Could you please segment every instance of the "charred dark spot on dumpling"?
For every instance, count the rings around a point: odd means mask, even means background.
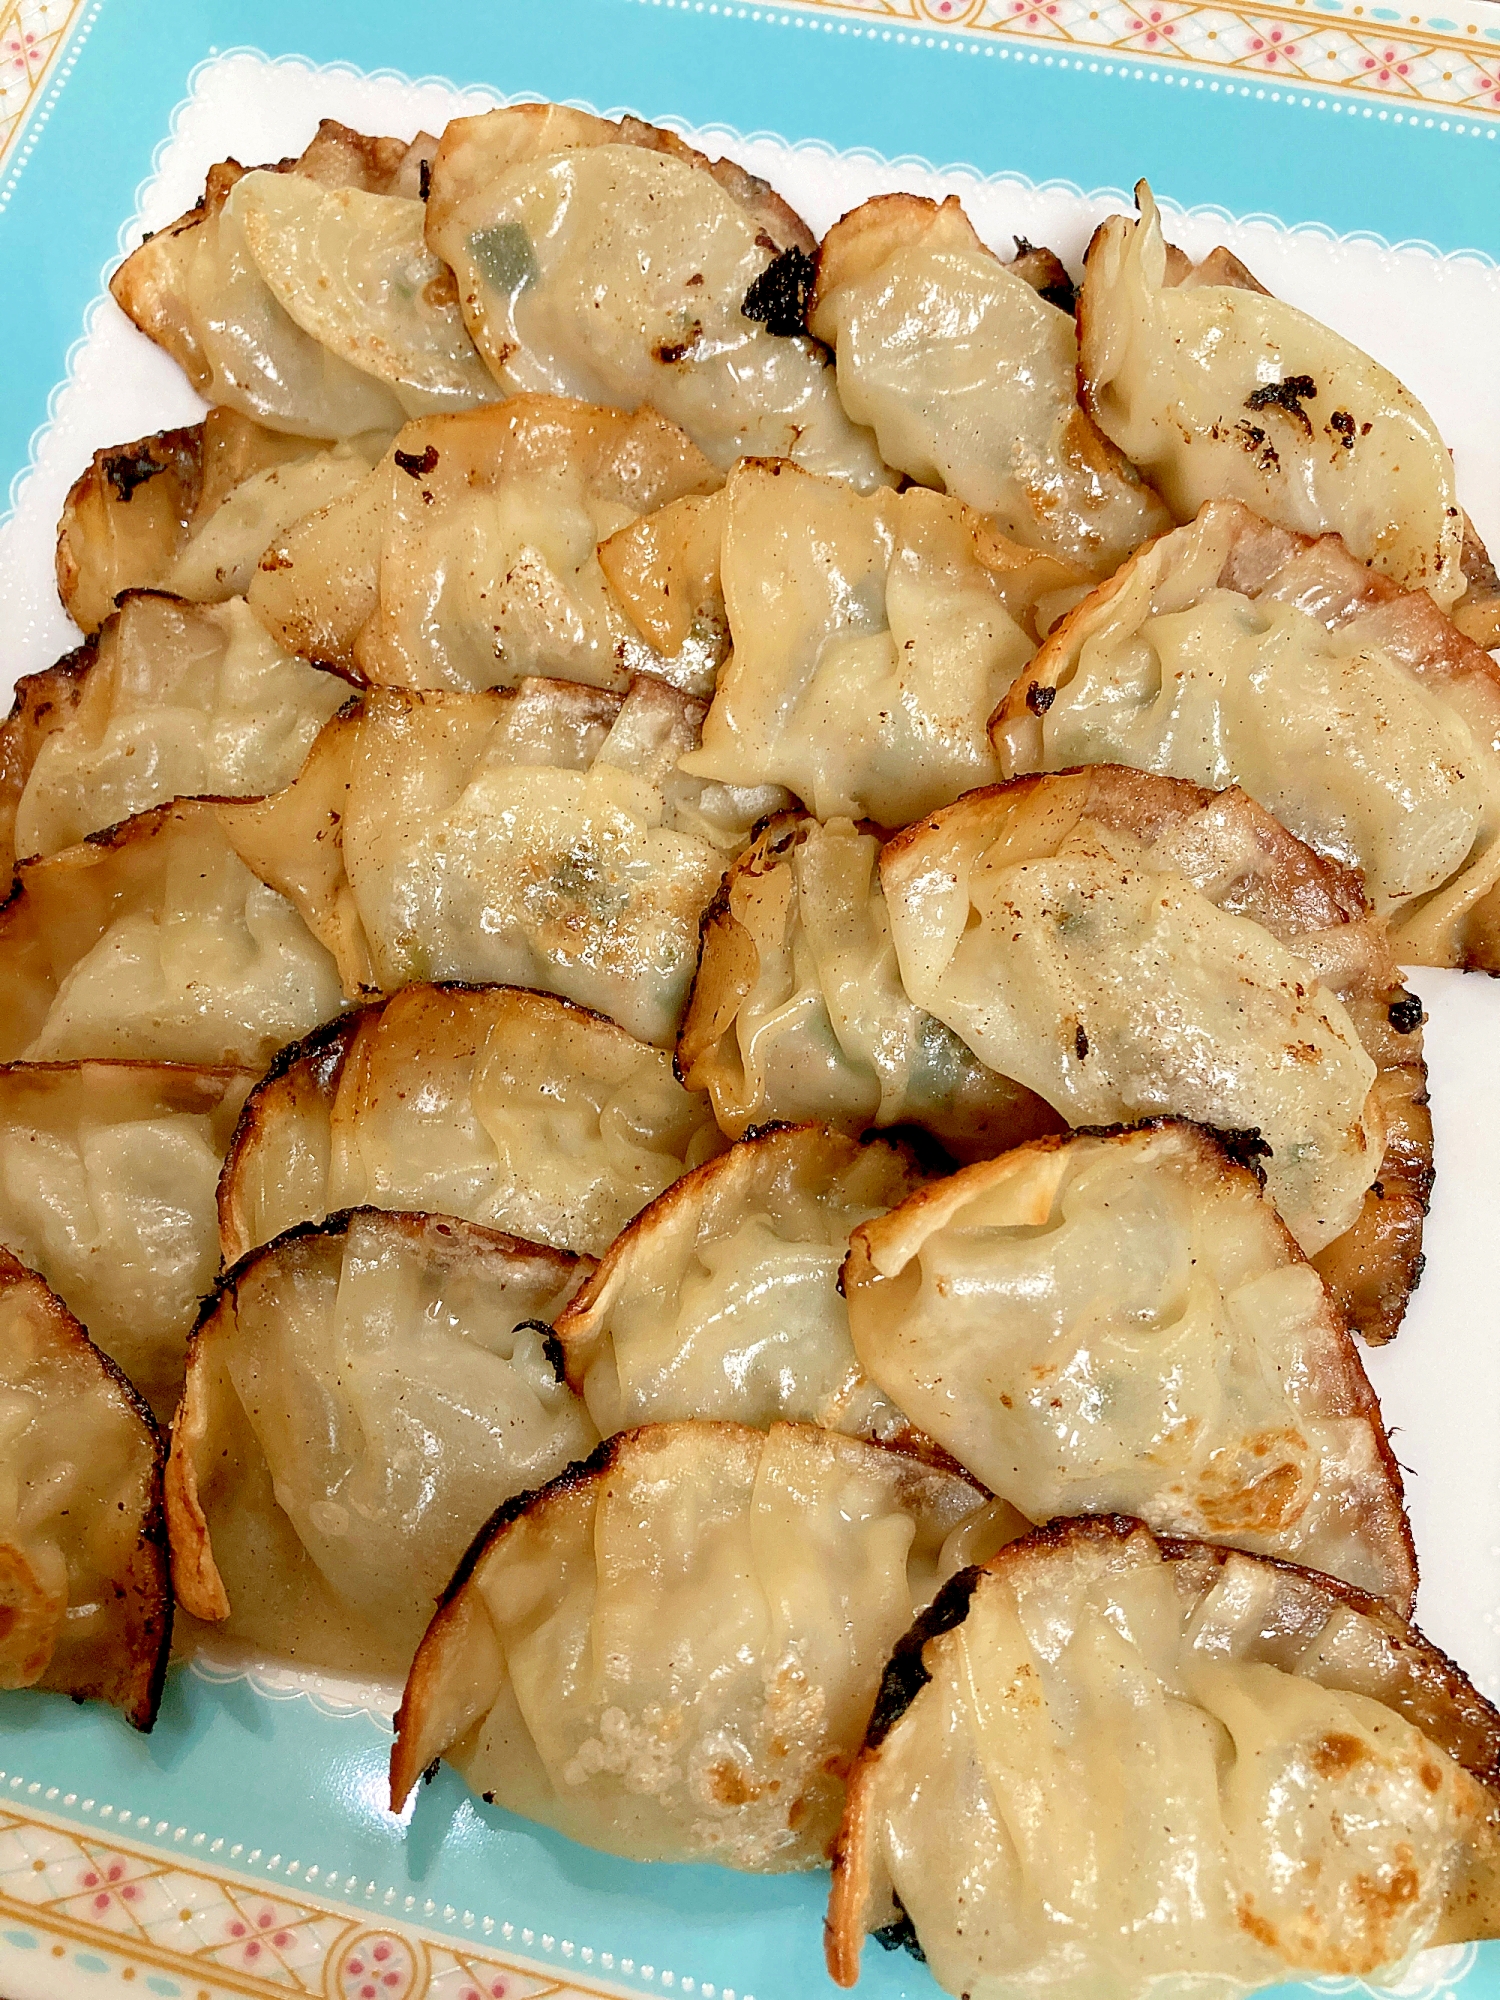
[[[566,1357],[563,1345],[550,1323],[534,1319],[519,1321],[513,1329],[514,1334],[529,1329],[540,1334],[544,1354],[559,1384],[566,1383]]]
[[[420,454],[395,450],[394,459],[397,466],[413,478],[425,477],[434,470],[439,462],[439,455],[435,446],[428,444]]]
[[[1416,1032],[1422,1025],[1425,1018],[1423,1004],[1418,996],[1408,991],[1402,991],[1388,1006],[1388,1020],[1391,1027],[1397,1034],[1406,1035]]]
[[[1047,686],[1034,681],[1029,684],[1025,699],[1028,710],[1034,715],[1040,717],[1048,711],[1055,701],[1057,690],[1056,686]]]
[[[1271,473],[1279,470],[1279,454],[1269,441],[1263,428],[1242,419],[1234,425],[1234,433],[1248,454],[1255,458],[1261,471]]]
[[[653,356],[661,364],[671,366],[692,358],[697,352],[704,330],[701,322],[695,320],[690,322],[680,338],[660,342],[653,350]]]
[[[872,1934],[876,1942],[888,1951],[904,1950],[921,1963],[926,1963],[926,1955],[911,1919],[898,1897],[893,1896],[897,1914],[891,1922],[875,1930]]]
[[[1261,1185],[1265,1186],[1266,1174],[1261,1162],[1274,1156],[1273,1150],[1263,1137],[1259,1127],[1236,1129],[1209,1128],[1224,1151],[1236,1164],[1252,1173]]]
[[[425,204],[430,197],[431,185],[431,161],[423,157],[419,162],[419,197]]]
[[[106,455],[101,462],[105,478],[122,504],[130,502],[136,490],[167,469],[167,462],[156,458],[147,446]]]
[[[1273,408],[1280,409],[1300,425],[1308,436],[1312,436],[1312,421],[1302,404],[1317,397],[1317,388],[1312,378],[1305,374],[1286,377],[1282,381],[1263,385],[1252,392],[1245,400],[1245,408],[1257,412]]]
[[[976,1565],[955,1573],[897,1644],[883,1673],[865,1739],[866,1752],[877,1748],[931,1678],[922,1656],[926,1643],[963,1623],[984,1571]]]
[[[1330,415],[1329,427],[1345,450],[1353,449],[1356,439],[1357,427],[1354,419],[1347,411],[1337,410]]]
[[[784,337],[792,337],[806,332],[806,313],[815,275],[815,261],[808,253],[795,246],[781,252],[752,283],[745,294],[741,309],[743,317],[765,324],[770,333]]]
[[[1085,1061],[1089,1053],[1090,1044],[1086,1031],[1081,1023],[1075,1026],[1074,1043],[1076,1058],[1080,1063]]]

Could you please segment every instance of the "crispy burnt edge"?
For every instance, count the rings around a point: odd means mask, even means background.
[[[93,1342],[86,1329],[42,1275],[0,1247],[0,1290],[16,1282],[40,1287],[43,1304],[71,1345],[97,1364],[102,1375],[121,1392],[129,1413],[142,1425],[151,1448],[146,1505],[140,1520],[128,1583],[115,1586],[121,1597],[133,1597],[140,1609],[141,1647],[129,1656],[129,1671],[112,1681],[78,1688],[57,1688],[78,1702],[97,1698],[121,1709],[134,1728],[143,1733],[151,1732],[158,1714],[171,1652],[174,1605],[164,1489],[167,1454],[166,1440],[148,1404],[118,1364]],[[45,1671],[37,1685],[49,1685]]]
[[[15,853],[15,826],[18,807],[43,742],[67,721],[82,698],[87,677],[97,658],[97,644],[91,638],[49,667],[17,679],[12,707],[0,730],[0,879],[13,886],[20,857]]]
[[[488,1252],[529,1257],[558,1266],[559,1282],[589,1258],[444,1213],[381,1208],[372,1204],[357,1204],[293,1225],[268,1242],[253,1246],[217,1276],[210,1292],[202,1299],[187,1342],[184,1365],[184,1387],[165,1460],[163,1484],[164,1516],[174,1590],[184,1608],[204,1622],[220,1622],[233,1610],[213,1555],[211,1529],[200,1499],[195,1450],[203,1440],[203,1415],[193,1369],[223,1309],[237,1305],[239,1286],[262,1264],[303,1242],[344,1237],[355,1220],[376,1219],[419,1242],[431,1236],[454,1239],[453,1248],[462,1250],[466,1238]],[[537,1326],[549,1336],[551,1331],[530,1320],[516,1325]],[[554,1360],[559,1382],[565,1378]]]
[[[1426,1066],[1420,1043],[1407,1047],[1426,1017],[1399,1026],[1420,1003],[1401,983],[1398,970],[1392,981],[1371,992],[1340,996],[1377,1068],[1376,1086],[1387,1122],[1386,1150],[1353,1225],[1310,1260],[1352,1327],[1370,1346],[1382,1345],[1395,1336],[1425,1266],[1421,1237],[1435,1177]],[[1063,780],[1086,780],[1083,811],[1089,816],[1150,841],[1228,792],[1105,763],[1023,775],[975,790],[893,836],[880,851],[880,869],[952,816],[1003,795],[1015,795]],[[1286,869],[1295,865],[1294,885],[1317,893],[1336,918],[1327,928],[1367,918],[1368,908],[1358,874],[1334,860],[1320,856],[1242,793],[1274,844],[1265,850],[1276,870],[1262,878],[1287,887]],[[1280,940],[1295,950],[1294,936]]]
[[[1147,1119],[1077,1127],[1061,1133],[1042,1135],[994,1157],[997,1162],[1021,1154],[1057,1153],[1077,1140],[1120,1141],[1148,1133],[1179,1132],[1190,1134],[1217,1154],[1225,1171],[1248,1177],[1262,1197],[1290,1264],[1309,1264],[1318,1271],[1317,1260],[1307,1258],[1265,1193],[1266,1173],[1260,1161],[1271,1154],[1258,1129],[1219,1128],[1180,1116],[1158,1115]],[[1411,1618],[1421,1573],[1406,1500],[1402,1469],[1394,1453],[1378,1399],[1353,1336],[1351,1319],[1338,1295],[1319,1271],[1332,1323],[1337,1356],[1336,1388],[1350,1406],[1343,1414],[1368,1423],[1396,1517],[1398,1542],[1405,1572],[1403,1617]],[[942,1198],[944,1181],[916,1189],[904,1205]],[[988,1160],[957,1171],[972,1174],[996,1163]],[[840,1273],[841,1290],[854,1252],[852,1244]],[[868,1238],[868,1223],[854,1233]]]
[[[1409,1661],[1412,1680],[1421,1692],[1460,1709],[1461,1730],[1450,1731],[1446,1741],[1435,1735],[1417,1704],[1387,1703],[1450,1756],[1490,1795],[1490,1831],[1500,1824],[1500,1712],[1475,1689],[1461,1668],[1389,1605],[1345,1582],[1280,1559],[1189,1538],[1158,1535],[1136,1516],[1111,1515],[1060,1517],[1003,1546],[988,1562],[957,1572],[898,1642],[884,1671],[864,1742],[850,1769],[844,1816],[832,1848],[833,1880],[824,1928],[826,1965],[834,1982],[846,1988],[856,1984],[863,1937],[863,1903],[869,1887],[859,1860],[867,1783],[887,1738],[934,1676],[925,1657],[927,1645],[961,1626],[986,1575],[1001,1575],[1007,1563],[1020,1555],[1087,1544],[1123,1544],[1140,1532],[1150,1537],[1165,1562],[1201,1561],[1218,1570],[1234,1559],[1266,1566],[1322,1593],[1331,1612],[1344,1607],[1368,1619],[1388,1646]],[[906,1944],[911,1921],[893,1893],[894,1921],[869,1934],[890,1946]]]
[[[165,430],[95,452],[88,466],[69,489],[57,527],[55,567],[59,596],[65,608],[90,637],[104,621],[80,617],[78,607],[92,565],[87,533],[79,526],[79,511],[94,499],[112,516],[118,517],[120,509],[132,503],[138,487],[166,475],[174,497],[173,510],[180,525],[173,553],[184,545],[203,490],[205,423]]]

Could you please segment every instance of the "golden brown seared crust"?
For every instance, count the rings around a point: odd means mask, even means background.
[[[326,187],[352,187],[365,192],[419,197],[421,161],[432,162],[437,143],[424,133],[411,142],[366,136],[326,118],[302,154],[249,170],[231,158],[209,168],[203,194],[191,209],[161,230],[147,236],[114,273],[109,285],[115,300],[137,327],[176,359],[195,387],[203,390],[211,377],[182,301],[184,276],[194,248],[193,230],[219,213],[237,181],[252,170],[302,174]]]
[[[82,696],[85,679],[95,660],[97,648],[89,642],[41,672],[18,679],[12,708],[0,731],[0,883],[12,884],[19,855],[15,853],[15,825],[17,809],[43,741],[69,718]]]
[[[92,1649],[95,1656],[85,1663],[71,1649],[44,1669],[35,1685],[69,1694],[76,1700],[101,1699],[121,1709],[136,1729],[149,1732],[156,1720],[170,1654],[173,1608],[163,1486],[167,1447],[149,1408],[119,1367],[92,1343],[81,1324],[38,1274],[0,1247],[0,1291],[27,1291],[47,1326],[55,1354],[79,1372],[79,1394],[86,1394],[92,1377],[125,1403],[127,1420],[136,1424],[148,1455],[146,1498],[126,1571],[110,1580],[109,1641]],[[0,1549],[0,1637],[9,1637],[10,1590],[16,1563],[3,1560],[11,1552]]]
[[[63,605],[85,634],[95,634],[114,608],[120,591],[156,584],[186,541],[202,493],[205,425],[201,423],[99,450],[67,495],[59,525],[56,549],[56,580]]]
[[[1169,833],[1190,829],[1192,874],[1217,882],[1213,898],[1222,908],[1251,917],[1292,948],[1307,952],[1344,1006],[1377,1068],[1374,1090],[1386,1121],[1387,1137],[1381,1170],[1354,1226],[1311,1260],[1340,1308],[1364,1340],[1379,1345],[1397,1332],[1410,1294],[1420,1280],[1422,1227],[1432,1188],[1433,1159],[1419,1003],[1404,988],[1383,924],[1370,914],[1357,873],[1307,847],[1236,786],[1221,792],[1120,766],[1104,765],[1022,777],[976,791],[896,836],[882,848],[881,869],[932,827],[965,813],[983,816],[997,798],[1024,802],[1047,819],[1054,844],[1084,817],[1150,844]]]
[[[1176,245],[1167,244],[1166,281],[1167,286],[1190,289],[1206,286],[1216,286],[1249,291],[1269,296],[1268,290],[1232,251],[1223,245],[1217,246],[1196,263]]]

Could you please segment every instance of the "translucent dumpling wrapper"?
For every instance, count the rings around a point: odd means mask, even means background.
[[[1373,1392],[1343,1321],[1249,1170],[1204,1128],[1166,1121],[1132,1129],[1046,1140],[960,1171],[855,1228],[842,1279],[855,1354],[873,1383],[962,1466],[1034,1522],[1075,1514],[1132,1513],[1161,1531],[1227,1542],[1335,1575],[1410,1613],[1417,1571],[1399,1477]]]
[[[215,603],[246,592],[264,550],[290,524],[344,494],[364,477],[385,444],[384,434],[331,443],[271,431],[227,406],[216,406],[201,423],[99,451],[69,492],[59,527],[56,568],[63,605],[86,633],[98,631],[124,590],[163,589],[192,602]]]
[[[1036,1094],[987,1068],[954,1032],[913,1004],[902,987],[877,869],[880,840],[845,819],[824,824],[793,811],[772,818],[731,866],[703,921],[699,962],[677,1046],[678,1070],[692,1088],[708,1091],[721,1129],[735,1139],[767,1121],[816,1119],[856,1137],[870,1127],[913,1126],[928,1131],[957,1159],[982,1159],[1064,1123]]]
[[[244,809],[201,800],[181,800],[148,811],[53,855],[22,864],[11,898],[0,910],[0,1062],[116,1058],[262,1069],[280,1047],[338,1013],[345,1005],[335,962],[285,897],[261,881],[238,856],[220,816]]]
[[[542,675],[624,691],[636,671],[650,671],[696,693],[709,693],[723,645],[722,621],[705,620],[662,651],[644,641],[609,589],[595,552],[599,542],[670,502],[716,489],[721,477],[684,433],[646,408],[629,415],[560,397],[524,395],[481,410],[409,423],[363,482],[274,541],[250,589],[256,615],[290,648],[379,684],[472,691]]]
[[[1236,498],[1270,521],[1304,534],[1338,533],[1352,554],[1409,589],[1424,589],[1446,609],[1466,588],[1461,561],[1464,530],[1450,454],[1427,411],[1395,376],[1345,338],[1279,298],[1234,283],[1170,283],[1160,217],[1145,182],[1137,187],[1139,217],[1112,216],[1093,237],[1079,300],[1081,380],[1085,404],[1101,429],[1150,479],[1179,521],[1190,520],[1210,498]]]
[[[981,242],[956,196],[939,203],[898,192],[876,197],[842,217],[822,242],[808,317],[809,329],[835,351],[839,396],[853,421],[873,428],[885,462],[924,486],[935,486],[991,517],[1000,532],[1023,545],[1046,550],[1096,576],[1106,575],[1143,542],[1171,524],[1163,503],[1079,405],[1077,389],[1078,344],[1073,315],[1034,284],[1026,255],[1009,267]]]
[[[899,827],[1001,773],[986,731],[990,711],[1037,649],[1040,606],[1077,578],[1076,570],[1001,538],[960,502],[917,488],[862,496],[838,481],[816,477],[785,460],[744,462],[731,474],[724,494],[720,576],[732,646],[703,726],[703,747],[684,760],[687,771],[723,782],[783,784],[821,818],[848,816]]]
[[[1115,1517],[1061,1522],[1011,1544],[950,1584],[895,1651],[850,1789],[839,1838],[826,1938],[832,1977],[853,1986],[866,1933],[919,1950],[942,1988],[981,2000],[1132,2000],[1172,1989],[1235,1995],[1305,1977],[1393,1985],[1419,1949],[1500,1931],[1500,1718],[1450,1662],[1389,1608],[1335,1580],[1249,1554],[1154,1536],[1139,1522]]]
[[[216,1183],[254,1072],[135,1062],[62,1063],[0,1067],[0,1242],[44,1278],[164,1421],[170,1418],[181,1388],[187,1338],[219,1266]]]
[[[1500,667],[1438,611],[1425,591],[1406,591],[1352,557],[1335,535],[1314,539],[1266,524],[1235,501],[1209,503],[1193,523],[1157,540],[1067,617],[1016,680],[991,730],[1006,774],[1114,761],[1217,787],[1237,783],[1314,849],[1358,870],[1402,961],[1500,969]]]
[[[718,888],[726,861],[761,813],[783,802],[779,791],[718,785],[681,774],[677,762],[698,741],[703,706],[662,683],[642,676],[625,696],[547,679],[469,696],[372,689],[327,726],[296,783],[266,802],[218,808],[244,860],[295,903],[310,929],[335,955],[350,999],[426,980],[502,981],[550,991],[605,1013],[645,1041],[671,1046],[693,974],[700,916]]]
[[[428,245],[452,267],[468,328],[502,391],[559,393],[631,410],[646,402],[684,430],[722,471],[744,455],[783,456],[866,489],[888,478],[871,435],[846,418],[823,350],[802,331],[773,332],[755,288],[779,258],[807,266],[815,239],[770,188],[727,159],[711,163],[672,133],[628,118],[618,124],[560,106],[523,105],[449,122],[433,163],[426,221]]]
[[[1356,876],[1313,853],[1237,788],[1221,793],[1113,765],[979,791],[899,835],[881,851],[880,872],[904,988],[990,1066],[1032,1088],[1075,1127],[1168,1114],[1259,1137],[1270,1195],[1304,1253],[1318,1257],[1339,1301],[1369,1338],[1389,1337],[1419,1272],[1420,1223],[1431,1181],[1431,1138],[1420,1044],[1421,1005],[1404,991],[1381,921],[1369,913]]]
[[[0,1250],[0,1689],[36,1687],[118,1705],[137,1728],[149,1731],[157,1713],[171,1640],[172,1605],[162,1492],[163,1444],[145,1404],[40,1277]]]
[[[174,1426],[166,1489],[177,1603],[227,1636],[314,1667],[403,1676],[459,1557],[496,1507],[517,1492],[542,1484],[595,1447],[598,1433],[555,1367],[545,1330],[589,1264],[454,1218],[360,1209],[293,1232],[254,1252],[226,1274],[194,1335],[183,1402]]]
[[[707,1101],[678,1083],[669,1058],[601,1017],[547,995],[515,989],[423,986],[352,1014],[286,1051],[247,1102],[219,1191],[221,1246],[226,1265],[297,1224],[359,1205],[454,1215],[529,1240],[596,1257],[605,1251],[627,1221],[681,1174],[723,1147]]]
[[[841,1809],[844,1772],[866,1728],[889,1646],[954,1569],[1007,1532],[967,1480],[879,1446],[805,1425],[778,1424],[765,1432],[725,1423],[682,1423],[626,1431],[546,1488],[502,1508],[466,1556],[418,1652],[403,1696],[392,1760],[392,1803],[398,1809],[427,1764],[442,1755],[484,1799],[543,1822],[586,1844],[638,1860],[704,1860],[765,1873],[820,1866]]]
[[[248,172],[231,160],[212,168],[200,204],[134,251],[110,281],[113,295],[135,324],[172,354],[204,399],[229,405],[272,429],[321,438],[395,431],[408,417],[493,400],[493,384],[464,327],[451,272],[425,246],[420,180],[436,143],[424,135],[411,143],[366,139],[326,124],[300,159]]]
[[[89,660],[71,654],[58,667],[18,682],[16,704],[0,744],[0,767],[22,780],[14,805],[13,842],[16,856],[48,855],[177,796],[261,796],[293,781],[319,731],[350,695],[349,684],[282,650],[238,598],[216,605],[196,605],[154,593],[132,593],[101,627]]]
[[[839,1278],[851,1230],[901,1203],[927,1179],[905,1147],[876,1137],[864,1144],[812,1124],[761,1130],[674,1183],[624,1229],[556,1324],[568,1380],[579,1391],[603,1437],[646,1423],[704,1419],[762,1426],[784,1419],[812,1422],[847,1434],[917,1446],[906,1417],[864,1374],[854,1356]]]

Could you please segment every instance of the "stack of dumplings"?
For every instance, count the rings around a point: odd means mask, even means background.
[[[1141,2000],[1165,1981],[1231,1994],[1314,1975],[1391,1980],[1428,1944],[1500,1935],[1500,1717],[1410,1624],[1418,1573],[1398,1468],[1359,1346],[1394,1338],[1419,1275],[1434,1161],[1414,964],[1500,971],[1500,693],[1493,575],[1427,411],[1380,363],[1268,291],[1225,249],[1195,265],[1168,243],[1149,187],[1096,233],[1078,284],[1049,250],[996,254],[954,199],[877,196],[817,239],[766,183],[645,123],[527,104],[401,142],[325,123],[295,161],[213,165],[200,203],[126,257],[113,295],[209,405],[200,424],[100,448],[67,497],[56,574],[81,647],[20,684],[0,741],[0,838],[14,875],[0,935],[0,1684],[109,1701],[149,1730],[173,1644],[226,1648],[398,1686],[391,1806],[444,1757],[485,1804],[628,1859],[832,1871],[828,1969],[853,1985],[866,1936],[912,1951],[965,2000]]]

